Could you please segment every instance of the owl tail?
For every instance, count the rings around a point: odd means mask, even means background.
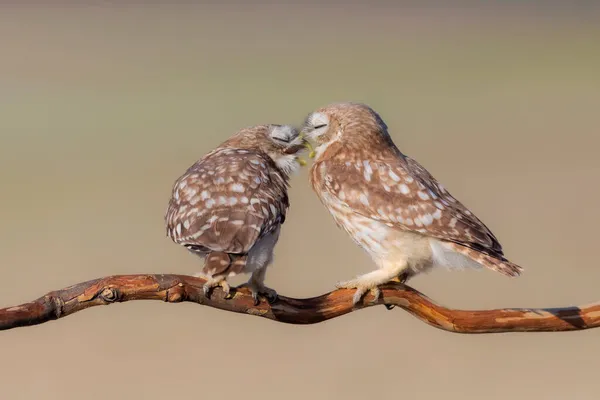
[[[242,273],[246,265],[247,255],[242,256],[223,252],[214,251],[207,254],[204,267],[202,271],[205,275],[214,276],[220,275],[223,276],[233,276]]]
[[[516,264],[515,264],[500,256],[501,258],[491,256],[487,254],[461,245],[454,243],[449,243],[450,246],[456,251],[468,257],[483,266],[507,276],[514,277],[518,276],[523,272],[523,268]]]

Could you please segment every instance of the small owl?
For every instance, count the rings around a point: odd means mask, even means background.
[[[359,302],[364,294],[370,291],[377,297],[379,293],[377,286],[393,280],[403,282],[416,274],[437,266],[456,268],[483,266],[509,276],[518,276],[523,269],[506,259],[498,239],[477,217],[455,198],[418,162],[403,154],[392,141],[386,125],[379,115],[365,104],[342,103],[329,105],[309,114],[300,134],[316,141],[316,158],[310,172],[311,185],[319,198],[329,211],[338,226],[347,232],[355,242],[371,256],[378,268],[355,279],[336,284],[341,288],[355,288],[354,303]]]
[[[252,273],[247,285],[256,303],[259,295],[265,295],[269,301],[275,301],[277,292],[264,285],[265,271],[273,259],[273,252],[289,207],[288,188],[290,175],[299,168],[302,162],[298,155],[305,149],[306,143],[292,126],[271,124],[243,129],[206,155],[193,165],[175,182],[165,218],[167,235],[176,243],[185,246],[188,250],[204,259],[203,271],[197,275],[205,278],[204,292],[208,297],[213,287],[220,286],[228,296],[231,289],[226,279],[241,273]]]

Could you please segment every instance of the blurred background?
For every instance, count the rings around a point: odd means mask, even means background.
[[[383,115],[399,148],[422,163],[498,235],[508,257],[526,268],[521,278],[511,279],[490,271],[434,272],[415,278],[411,284],[444,306],[467,309],[565,306],[598,301],[597,227],[600,223],[600,132],[600,8],[597,2],[510,1],[472,2],[398,2],[394,5],[268,4],[102,4],[0,5],[0,308],[15,305],[78,282],[113,274],[158,273],[192,274],[202,268],[197,259],[165,237],[163,218],[173,181],[191,164],[243,126],[267,123],[300,123],[309,112],[330,102],[351,100],[368,103]],[[371,308],[313,326],[292,326],[186,303],[134,302],[90,309],[43,325],[0,332],[0,391],[2,399],[161,399],[165,398],[348,399],[404,397],[419,399],[596,399],[600,331],[534,334],[458,335],[434,329],[398,309]],[[332,290],[335,282],[373,269],[373,264],[335,224],[310,190],[306,169],[292,180],[291,207],[266,283],[288,297],[311,297]]]

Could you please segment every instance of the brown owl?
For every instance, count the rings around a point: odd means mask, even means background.
[[[247,284],[256,303],[259,295],[266,295],[269,301],[275,301],[277,292],[264,286],[265,271],[273,259],[273,252],[289,207],[288,188],[290,175],[300,167],[302,161],[298,156],[305,148],[306,143],[292,126],[271,124],[247,128],[240,131],[195,163],[175,182],[165,218],[167,234],[175,243],[185,246],[188,250],[204,259],[204,267],[198,275],[208,279],[203,290],[208,297],[213,287],[220,286],[228,296],[230,289],[226,279],[241,273],[252,273]]]
[[[398,149],[389,135],[387,126],[379,115],[367,105],[354,103],[342,103],[328,105],[308,115],[301,133],[316,142],[316,156],[310,175],[313,189],[332,215],[337,225],[343,229],[371,256],[378,268],[355,279],[337,284],[339,288],[356,288],[355,304],[370,290],[376,297],[380,294],[376,286],[393,280],[406,281],[409,277],[435,266],[454,268],[483,266],[509,276],[518,276],[523,269],[505,259],[502,247],[494,234],[423,167]]]

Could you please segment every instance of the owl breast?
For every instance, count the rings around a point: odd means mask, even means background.
[[[344,204],[328,195],[324,194],[322,198],[324,204],[327,208],[338,226],[348,233],[352,240],[368,253],[372,258],[377,259],[385,257],[391,248],[392,244],[390,239],[393,235],[393,229],[378,221],[363,216],[354,212]]]
[[[432,252],[429,238],[420,234],[396,229],[376,220],[364,216],[353,211],[345,204],[326,194],[322,194],[322,200],[338,226],[348,233],[354,242],[365,251],[381,267],[391,263],[406,262],[411,269],[419,271],[429,268],[432,264]]]

